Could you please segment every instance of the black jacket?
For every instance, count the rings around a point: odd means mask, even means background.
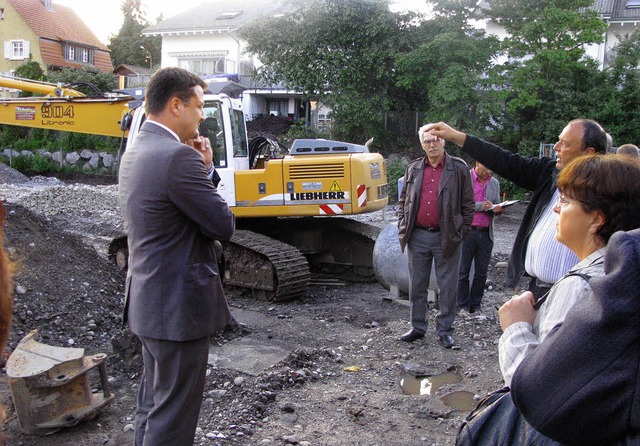
[[[463,151],[499,175],[526,189],[533,191],[532,197],[524,215],[512,249],[507,272],[507,286],[514,288],[524,273],[524,267],[526,248],[530,236],[538,219],[551,200],[556,188],[556,177],[558,172],[555,159],[546,157],[542,158],[531,158],[507,151],[498,146],[482,140],[469,134],[462,148]]]
[[[640,229],[628,232],[618,232],[610,239],[605,257],[605,276],[595,277],[590,280],[592,294],[572,307],[564,322],[553,329],[541,344],[525,358],[516,371],[512,380],[512,398],[530,424],[545,435],[563,443],[581,445],[640,444]]]

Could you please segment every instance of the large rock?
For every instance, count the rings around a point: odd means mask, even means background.
[[[8,157],[16,157],[20,155],[20,153],[10,148],[6,148],[8,149],[4,149],[3,154]]]
[[[99,167],[101,158],[99,154],[92,154],[91,158],[90,159],[87,164],[91,166],[92,169],[96,169]]]
[[[109,168],[113,167],[115,159],[113,155],[105,152],[100,152],[100,156],[102,160],[102,165],[103,163],[104,167]]]
[[[74,152],[67,153],[65,157],[65,160],[68,164],[73,165],[77,163],[80,158],[80,157],[78,153],[74,151]]]

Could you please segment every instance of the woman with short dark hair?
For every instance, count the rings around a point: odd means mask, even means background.
[[[509,386],[513,374],[524,357],[533,351],[553,328],[563,321],[572,306],[591,292],[588,278],[604,275],[604,252],[610,237],[617,231],[626,231],[640,227],[640,165],[626,158],[612,155],[587,155],[575,159],[559,172],[557,183],[561,195],[554,209],[558,216],[555,238],[576,253],[580,260],[565,276],[555,283],[548,293],[536,301],[530,292],[515,296],[499,309],[500,325],[504,331],[499,342],[499,354],[500,366],[505,382]]]

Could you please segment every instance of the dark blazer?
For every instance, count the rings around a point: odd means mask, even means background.
[[[462,150],[497,174],[533,192],[530,202],[525,212],[509,258],[506,285],[513,288],[523,275],[526,250],[528,240],[538,219],[551,200],[556,189],[556,178],[558,172],[555,159],[546,157],[540,158],[531,158],[522,156],[480,139],[471,135],[467,135]]]
[[[443,256],[449,258],[471,230],[475,204],[472,184],[467,164],[461,159],[445,154],[445,163],[438,189],[438,202],[439,218],[442,237]],[[403,251],[410,239],[416,220],[422,186],[422,182],[426,159],[426,156],[413,162],[407,167],[398,206],[398,228],[400,244]]]
[[[512,393],[514,402],[532,426],[547,436],[563,443],[579,445],[640,444],[640,230],[615,233],[609,241],[605,258],[605,275],[590,279],[592,294],[574,305],[563,323],[552,330],[542,343],[519,365],[512,379]]]
[[[131,147],[123,155],[119,173],[119,196],[129,243],[129,267],[126,284],[124,317],[133,333],[141,337],[177,341],[185,341],[201,338],[225,327],[231,317],[223,291],[213,244],[214,240],[229,240],[235,228],[234,216],[207,176],[202,156],[191,147],[181,143],[165,129],[151,122],[145,122]]]

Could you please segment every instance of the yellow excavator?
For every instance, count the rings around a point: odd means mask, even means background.
[[[372,212],[382,209],[388,204],[388,187],[385,161],[380,154],[371,152],[363,145],[320,139],[296,140],[288,151],[264,137],[248,142],[244,115],[239,101],[224,94],[211,94],[208,90],[205,94],[205,118],[199,132],[211,140],[215,166],[221,180],[217,188],[237,217],[237,229],[231,241],[224,246],[225,267],[224,286],[248,290],[255,296],[268,300],[288,300],[302,295],[308,287],[311,271],[339,275],[348,280],[375,280],[372,257],[375,240],[381,229],[343,216]],[[33,92],[40,96],[0,99],[0,124],[5,124],[94,134],[127,138],[127,144],[133,141],[146,117],[141,102],[126,94],[116,93],[87,96],[69,86],[12,78],[0,77],[0,87]],[[121,267],[125,268],[128,256],[126,238],[125,233],[111,242],[108,253]]]

